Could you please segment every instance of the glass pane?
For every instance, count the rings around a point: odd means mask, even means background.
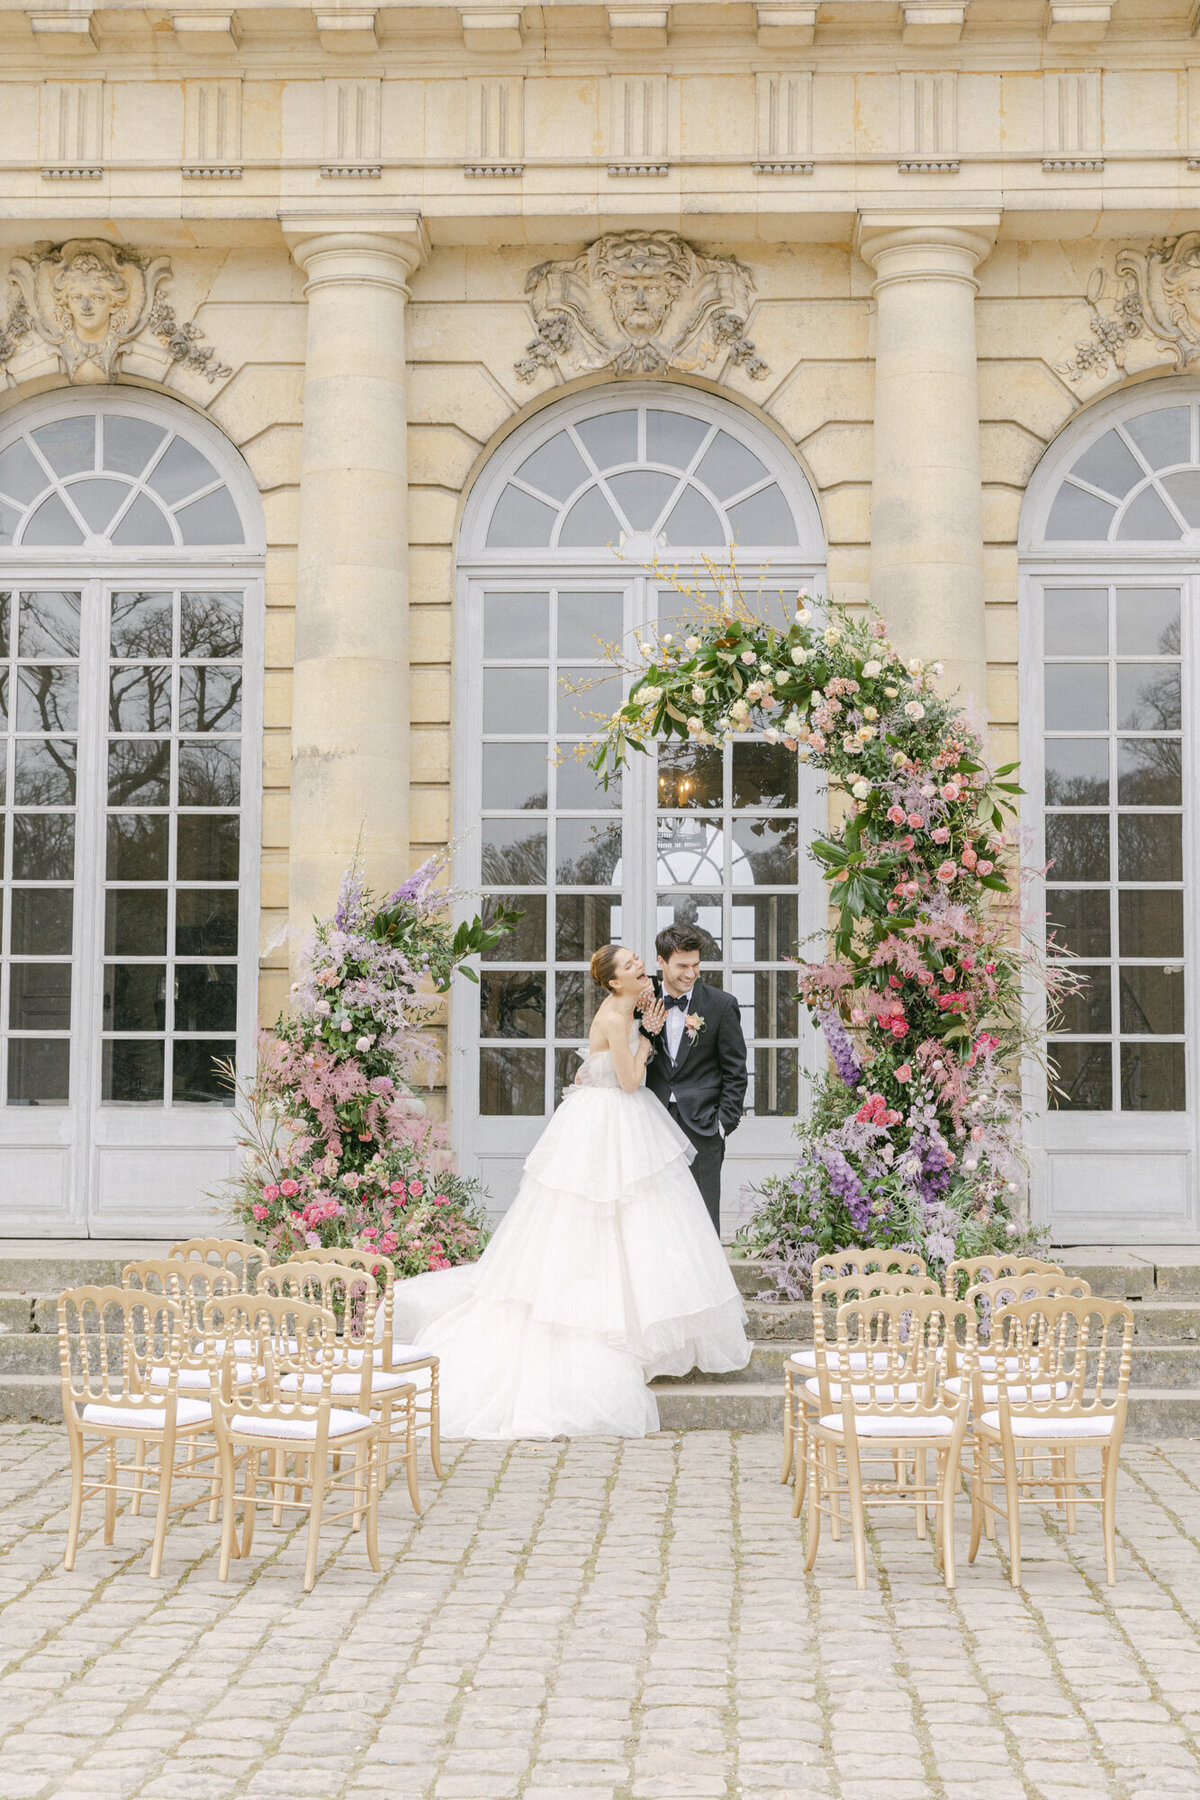
[[[576,426],[577,434],[601,472],[619,464],[635,462],[638,458],[637,445],[637,411],[622,411],[600,414]]]
[[[719,808],[723,802],[723,755],[719,749],[689,745],[660,744],[658,751],[657,805],[662,809]]]
[[[110,955],[165,955],[167,948],[167,895],[165,891],[143,890],[110,890],[105,897],[105,952]]]
[[[1185,1078],[1185,1047],[1182,1043],[1168,1044],[1126,1043],[1121,1046],[1121,1100],[1124,1111],[1179,1112],[1186,1110]]]
[[[622,805],[622,781],[620,777],[610,778],[609,787],[605,790],[598,775],[588,767],[587,762],[573,755],[574,746],[564,746],[562,760],[558,765],[556,777],[556,804],[559,809],[616,810]]]
[[[538,548],[548,546],[558,514],[556,509],[509,484],[504,490],[494,509],[488,528],[486,542],[488,547],[509,548]]]
[[[542,885],[546,879],[547,857],[546,825],[523,819],[491,819],[483,822],[481,829],[481,870],[483,883],[490,887]]]
[[[790,1048],[772,1049],[755,1048],[753,1052],[753,1078],[748,1102],[756,1116],[775,1116],[794,1117],[798,1109],[799,1065],[798,1051]]]
[[[728,517],[734,538],[742,545],[782,546],[799,544],[799,537],[791,509],[778,485],[773,483],[758,493],[730,507]]]
[[[1112,1032],[1112,1018],[1111,970],[1106,966],[1080,968],[1076,971],[1086,982],[1085,986],[1065,998],[1052,1019],[1051,1029],[1056,1032],[1076,1034]]]
[[[614,881],[621,854],[622,832],[620,823],[582,819],[560,819],[557,826],[556,841],[556,880],[565,885],[600,886]]]
[[[23,440],[20,440],[0,454],[0,490],[16,503],[24,505],[32,501],[48,484],[47,474]]]
[[[1184,407],[1158,408],[1125,422],[1124,429],[1154,470],[1190,461],[1190,408]]]
[[[1062,739],[1046,739],[1045,746],[1045,796],[1047,805],[1106,806],[1109,801],[1109,747],[1107,739]]]
[[[756,1038],[795,1038],[798,1030],[799,1008],[797,980],[794,971],[772,971],[756,971],[751,978],[753,986],[752,1005],[748,1008],[743,1000],[743,1025],[747,1035]],[[738,998],[743,998],[736,987],[737,976],[734,976],[734,991]]]
[[[489,591],[484,594],[484,657],[491,660],[547,659],[549,654],[549,595],[545,592],[515,592]]]
[[[218,591],[185,592],[181,598],[180,637],[180,656],[187,659],[237,659],[242,653],[243,598],[239,592]]]
[[[1191,469],[1164,476],[1161,485],[1189,526],[1195,528],[1200,522],[1200,470]]]
[[[222,487],[181,508],[174,514],[185,545],[208,545],[241,544],[245,539],[238,510],[228,489]]]
[[[1134,656],[1155,655],[1178,655],[1180,651],[1180,596],[1178,588],[1118,588],[1116,596],[1116,649],[1118,654]]]
[[[1052,1081],[1048,1084],[1047,1103],[1051,1110],[1108,1111],[1112,1109],[1112,1052],[1109,1044],[1084,1044],[1051,1042],[1048,1059]]]
[[[164,1048],[162,1042],[131,1042],[109,1041],[104,1046],[102,1084],[102,1096],[105,1101],[132,1103],[158,1103],[163,1099],[163,1064]]]
[[[1127,965],[1120,968],[1120,1027],[1123,1034],[1138,1035],[1182,1035],[1184,1031],[1184,972],[1182,968]]]
[[[720,895],[688,894],[661,894],[657,896],[655,924],[656,933],[671,925],[686,925],[700,932],[705,941],[701,948],[702,962],[719,961],[723,955],[723,909]]]
[[[9,1040],[7,1096],[10,1105],[49,1105],[66,1103],[69,1099],[70,1042],[66,1039],[16,1039]]]
[[[214,881],[237,880],[239,872],[239,851],[240,823],[238,817],[225,815],[184,815],[179,818],[177,826],[177,876],[182,881]]]
[[[1071,473],[1117,498],[1123,498],[1144,476],[1145,472],[1114,428],[1110,429],[1080,457],[1072,467]]]
[[[687,814],[680,816],[660,815],[657,826],[657,883],[663,886],[719,888],[723,881],[726,835],[719,825]]]
[[[483,730],[487,733],[544,734],[548,726],[548,672],[540,669],[509,669],[485,669],[483,677]]]
[[[708,424],[685,414],[651,408],[646,412],[646,453],[648,462],[664,464],[672,468],[682,470],[689,466],[710,428]]]
[[[544,895],[508,895],[486,896],[480,908],[485,922],[490,922],[497,903],[524,914],[520,922],[494,948],[483,953],[482,961],[498,963],[545,961],[546,955],[546,901]]]
[[[156,465],[148,485],[171,505],[217,479],[218,471],[195,446],[182,437],[176,436]]]
[[[1044,649],[1047,656],[1074,655],[1106,655],[1108,651],[1108,594],[1106,589],[1046,588],[1044,596]]]
[[[117,547],[150,546],[174,546],[175,540],[170,523],[158,504],[145,493],[139,493],[112,532],[111,543]]]
[[[7,669],[0,669],[0,725],[7,727],[9,720],[9,673]]]
[[[26,524],[21,538],[24,545],[42,547],[76,547],[84,543],[84,533],[70,513],[59,494],[54,493],[43,501]]]
[[[782,745],[773,745],[763,742],[734,743],[732,750],[733,807],[768,807],[795,808],[797,804],[797,758]]]
[[[609,476],[608,487],[630,528],[635,531],[649,532],[655,528],[664,510],[679,485],[677,476],[643,469]]]
[[[556,709],[558,732],[572,734],[591,734],[597,732],[622,702],[622,683],[619,671],[585,667],[559,667]],[[577,686],[580,692],[566,691],[564,687],[568,683]]]
[[[31,435],[56,475],[61,477],[95,468],[95,419],[93,415],[76,415],[51,422],[33,431]]]
[[[110,670],[109,727],[112,732],[168,732],[171,724],[171,671],[169,666],[159,665],[115,667]]]
[[[572,506],[563,521],[558,540],[561,547],[597,547],[601,545],[617,546],[622,534],[622,524],[599,487],[594,487],[585,492]]]
[[[479,1111],[482,1116],[542,1116],[544,1112],[545,1053],[542,1049],[490,1048],[481,1049],[479,1075]]]
[[[696,476],[718,499],[725,500],[766,478],[769,471],[753,453],[724,430],[719,430],[698,465]]]
[[[1046,819],[1046,856],[1056,880],[1101,882],[1109,880],[1109,818],[1074,814],[1058,814]]]
[[[545,809],[548,800],[549,768],[546,745],[540,744],[497,744],[489,744],[483,759],[482,782],[482,804],[485,809]]]
[[[1117,663],[1117,724],[1123,730],[1168,731],[1181,729],[1180,663]]]
[[[546,975],[538,972],[486,972],[481,975],[480,1032],[483,1037],[543,1038],[546,1034]]]
[[[239,805],[241,789],[241,752],[237,742],[219,741],[181,741],[178,750],[178,802],[180,806],[215,808]]]
[[[1106,664],[1065,663],[1048,665],[1045,669],[1045,726],[1048,731],[1103,731],[1108,729],[1109,719],[1108,692],[1108,668]]]
[[[10,545],[14,542],[15,536],[21,520],[21,513],[17,508],[4,501],[0,501],[0,547]]]
[[[580,1069],[582,1060],[576,1045],[569,1047],[560,1047],[553,1052],[554,1060],[554,1088],[552,1099],[555,1107],[561,1104],[564,1095],[564,1091],[573,1087],[576,1075]],[[582,1039],[584,1034],[580,1033],[578,1038]]]
[[[164,1028],[166,1013],[166,972],[163,965],[139,964],[105,965],[103,976],[103,1023],[105,1029],[120,1031],[160,1031]]]
[[[210,890],[178,890],[176,898],[175,953],[184,956],[215,955],[236,955],[238,939],[238,893],[236,889]]]
[[[74,592],[47,590],[21,592],[19,618],[18,653],[21,658],[44,659],[74,658],[79,655],[80,641],[81,596]]]
[[[14,1030],[55,1031],[70,1029],[71,964],[65,963],[12,963],[10,967],[9,1025]]]
[[[1047,931],[1055,933],[1052,947],[1070,956],[1087,957],[1103,957],[1110,954],[1110,903],[1108,890],[1077,890],[1047,888]]]
[[[18,741],[15,746],[14,802],[20,805],[41,806],[72,805],[75,799],[76,747],[74,741],[62,739]]]
[[[589,1032],[592,1020],[604,996],[592,980],[588,972],[560,972],[556,979],[555,1036],[583,1039]]]
[[[15,955],[38,955],[47,956],[70,955],[72,947],[72,925],[73,895],[71,889],[27,888],[13,887],[12,894],[11,934],[10,951]]]
[[[588,659],[602,657],[608,644],[621,641],[624,624],[624,597],[619,591],[561,591],[558,597],[558,625],[557,652],[559,659],[570,658]]]
[[[588,480],[590,473],[567,431],[560,431],[519,466],[516,476],[559,502],[565,501],[574,490]]]
[[[1152,488],[1146,488],[1133,499],[1123,517],[1116,533],[1117,540],[1176,541],[1182,534],[1181,527],[1157,492]]]
[[[1156,881],[1174,882],[1182,880],[1182,821],[1178,815],[1126,815],[1118,819],[1118,855],[1119,879],[1123,881]]]
[[[1053,501],[1046,529],[1046,540],[1051,541],[1077,540],[1090,541],[1105,540],[1115,513],[1115,505],[1065,481]]]
[[[111,805],[163,806],[168,804],[170,796],[170,742],[144,739],[129,739],[110,743],[108,755],[108,798]]]
[[[129,416],[107,415],[102,420],[103,466],[107,469],[133,476],[140,475],[165,436],[163,428],[144,420]]]
[[[177,1104],[200,1103],[232,1107],[235,1095],[223,1066],[234,1059],[235,1045],[233,1039],[209,1039],[205,1040],[175,1040],[172,1053],[172,1099]]]
[[[78,669],[76,665],[62,666],[40,664],[19,667],[17,671],[17,695],[16,724],[19,731],[73,731],[77,729],[78,715]]]
[[[71,501],[93,533],[100,536],[105,536],[116,513],[132,490],[126,483],[101,477],[76,482],[71,485],[69,491]]]
[[[233,1031],[236,1026],[237,1004],[237,967],[232,964],[205,963],[196,965],[180,964],[175,969],[175,1002],[174,1025],[176,1031]]]
[[[242,712],[241,702],[242,682],[240,671],[234,668],[201,664],[182,667],[180,678],[180,707],[179,730],[187,731],[227,733],[240,731]]]
[[[115,591],[111,597],[110,652],[113,658],[134,660],[168,658],[172,655],[172,595],[167,591]]]
[[[1147,738],[1143,739],[1117,739],[1118,772],[1117,785],[1119,804],[1148,806],[1179,805],[1182,798],[1182,741],[1178,738]]]
[[[797,895],[785,893],[750,897],[738,895],[731,906],[732,958],[735,962],[780,962],[793,955],[798,941]]]
[[[724,548],[727,542],[725,529],[710,503],[695,488],[687,487],[668,518],[664,529],[667,543],[673,546],[706,548],[711,547]]]
[[[1180,890],[1123,890],[1119,895],[1119,937],[1121,954],[1130,957],[1180,957],[1184,953],[1183,896]]]
[[[732,879],[734,887],[753,885],[773,886],[794,883],[798,877],[797,852],[797,822],[791,819],[758,818],[734,820],[733,829]]]
[[[56,814],[37,816],[16,814],[13,819],[13,876],[19,879],[38,880],[69,880],[73,878],[75,830],[74,818],[68,815]]]
[[[168,870],[168,819],[162,815],[110,815],[107,824],[107,854],[106,871],[109,879],[140,881],[166,880]]]
[[[560,962],[589,962],[596,949],[611,942],[619,942],[621,934],[621,900],[619,894],[559,895],[556,902],[555,957]]]

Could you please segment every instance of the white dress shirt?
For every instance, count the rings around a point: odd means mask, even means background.
[[[665,1029],[668,1050],[673,1061],[677,1060],[685,1028],[685,1015],[691,1011],[691,995],[693,990],[689,989],[685,997],[685,1005],[681,1008],[676,1004],[671,1006],[667,1013]]]

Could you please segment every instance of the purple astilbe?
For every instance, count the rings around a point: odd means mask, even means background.
[[[836,1067],[838,1074],[848,1089],[856,1091],[862,1080],[863,1071],[855,1056],[848,1032],[838,1013],[831,1008],[823,1008],[819,1015],[820,1023]]]

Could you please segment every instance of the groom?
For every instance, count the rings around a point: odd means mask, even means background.
[[[720,1230],[721,1173],[726,1139],[740,1122],[748,1083],[747,1054],[736,998],[699,980],[701,952],[707,941],[695,928],[674,924],[659,932],[655,942],[660,974],[653,987],[667,1009],[664,1025],[655,1033],[657,1049],[646,1070],[646,1084],[697,1149],[691,1171],[719,1236]]]

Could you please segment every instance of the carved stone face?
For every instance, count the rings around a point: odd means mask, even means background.
[[[1193,251],[1191,255],[1177,262],[1165,272],[1163,285],[1175,323],[1186,331],[1193,340],[1200,341],[1200,257]]]
[[[75,335],[82,343],[101,344],[108,336],[115,312],[128,296],[128,288],[120,277],[106,268],[94,254],[76,256],[59,274],[55,282],[56,296],[69,315]]]
[[[666,273],[656,271],[632,272],[610,276],[605,285],[614,316],[620,328],[633,338],[656,338],[662,332],[676,297],[678,284]]]

